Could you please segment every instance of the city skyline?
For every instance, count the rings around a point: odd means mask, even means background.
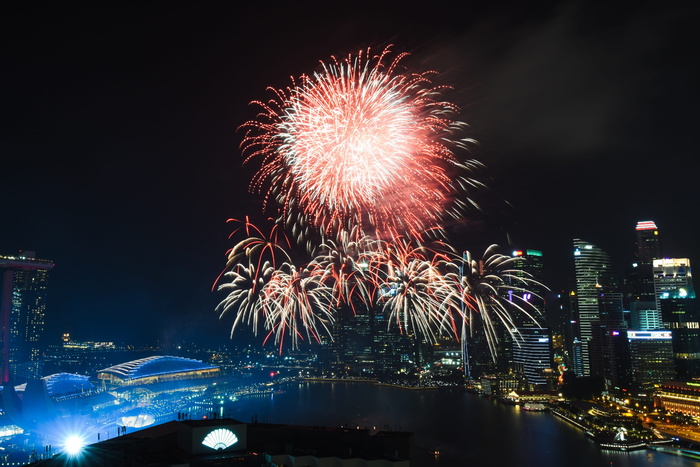
[[[0,234],[0,254],[11,255],[24,248],[56,263],[48,284],[47,331],[56,341],[64,331],[77,337],[114,340],[131,332],[140,339],[178,340],[204,336],[227,342],[229,325],[221,326],[214,309],[221,297],[210,289],[224,266],[230,228],[225,219],[259,214],[260,197],[247,193],[248,167],[241,169],[239,125],[252,117],[251,100],[265,98],[264,85],[285,86],[288,79],[334,54],[390,43],[410,52],[413,67],[438,70],[441,84],[449,84],[478,145],[473,155],[486,164],[492,183],[483,203],[486,214],[474,213],[451,234],[477,253],[490,243],[543,250],[546,268],[573,276],[572,238],[583,238],[611,254],[615,268],[623,267],[634,252],[634,227],[637,221],[654,220],[660,229],[663,255],[697,260],[699,247],[693,239],[692,207],[699,204],[692,177],[699,163],[691,157],[693,87],[698,70],[681,57],[688,11],[666,7],[655,10],[608,11],[603,21],[592,7],[557,2],[539,10],[502,12],[496,7],[482,7],[472,19],[456,21],[445,11],[412,13],[397,9],[394,20],[363,19],[353,13],[331,25],[288,7],[269,13],[247,7],[234,11],[144,8],[137,17],[126,9],[67,11],[46,5],[13,11],[6,56],[9,71],[3,78],[11,92],[2,126],[8,162],[0,177],[12,198],[7,215],[12,221]],[[297,53],[279,52],[289,33],[276,30],[293,18],[300,26],[295,38]],[[262,34],[254,28],[264,22],[267,39],[247,44]],[[316,31],[305,31],[303,25],[319,24]]]

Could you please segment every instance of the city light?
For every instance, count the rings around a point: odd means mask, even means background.
[[[67,437],[64,442],[64,449],[65,453],[71,457],[75,457],[81,454],[86,444],[84,440],[80,435],[72,434]]]

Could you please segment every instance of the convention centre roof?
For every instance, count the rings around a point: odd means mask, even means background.
[[[99,373],[109,373],[124,380],[144,378],[161,375],[194,371],[216,369],[217,367],[206,364],[201,361],[187,358],[171,356],[153,356],[120,364],[99,370]]]

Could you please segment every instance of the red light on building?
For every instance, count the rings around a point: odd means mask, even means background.
[[[655,230],[658,228],[657,227],[654,221],[641,221],[637,223],[636,230]]]

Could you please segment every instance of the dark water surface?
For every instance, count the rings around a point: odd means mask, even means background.
[[[365,383],[304,382],[286,385],[284,393],[243,398],[225,407],[225,415],[249,423],[255,416],[259,422],[333,426],[365,427],[380,430],[394,430],[414,432],[421,466],[560,466],[579,467],[700,466],[700,462],[691,459],[645,450],[623,453],[601,449],[580,431],[549,413],[532,413],[458,390],[443,389],[427,390],[411,390]],[[436,449],[440,452],[439,458],[432,455]]]

